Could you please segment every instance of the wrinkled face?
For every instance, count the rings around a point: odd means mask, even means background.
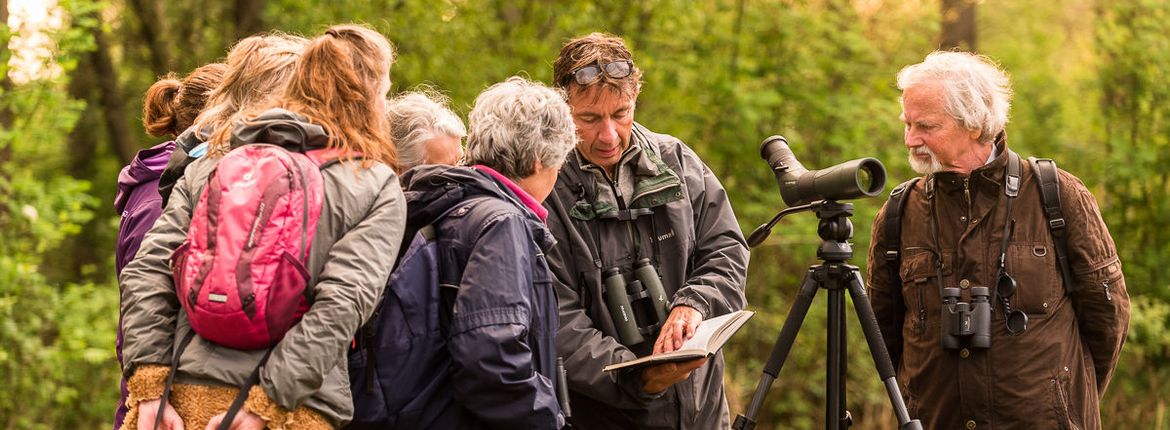
[[[626,97],[613,89],[597,85],[571,95],[569,102],[578,136],[577,149],[587,160],[602,167],[608,172],[612,173],[623,152],[629,147],[636,97]]]
[[[977,141],[980,131],[964,129],[946,110],[945,93],[942,84],[936,81],[927,81],[913,86],[904,90],[902,97],[903,112],[901,118],[905,126],[904,133],[904,141],[910,152],[909,159],[912,168],[917,172],[923,174],[930,174],[942,171],[970,171],[959,163],[971,159],[971,155],[982,145]]]
[[[422,143],[425,151],[424,164],[435,164],[456,165],[461,159],[463,155],[463,150],[460,138],[442,133],[440,133],[435,137]]]

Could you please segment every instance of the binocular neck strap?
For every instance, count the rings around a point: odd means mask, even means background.
[[[929,217],[933,244],[935,250],[934,255],[936,259],[935,263],[937,274],[937,280],[940,297],[944,296],[944,261],[941,247],[939,241],[939,233],[938,224],[936,218],[936,202],[934,199],[934,191],[935,179],[932,174],[927,180],[925,185],[927,198],[929,202],[928,206],[929,210],[928,219]],[[923,314],[922,318],[925,318],[925,308],[923,308]]]
[[[997,274],[997,278],[1005,272],[1006,268],[1006,255],[1010,239],[1014,231],[1015,221],[1012,215],[1013,203],[1019,192],[1021,180],[1020,167],[1020,157],[1012,151],[1004,149],[1007,151],[1008,161],[1004,184],[1004,191],[1006,198],[1006,216],[1004,224],[1004,229],[1001,247],[1001,253],[998,260]]]

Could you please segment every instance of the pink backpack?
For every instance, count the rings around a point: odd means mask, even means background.
[[[178,298],[188,316],[192,329],[206,340],[235,349],[248,350],[268,348],[276,344],[307,310],[309,305],[306,289],[309,278],[306,264],[323,204],[324,190],[321,169],[337,158],[339,150],[319,150],[300,154],[269,144],[248,144],[233,150],[218,162],[193,212],[186,240],[173,254],[172,267]]]

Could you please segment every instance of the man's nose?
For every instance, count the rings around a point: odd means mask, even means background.
[[[602,122],[602,127],[598,135],[598,140],[606,144],[616,144],[620,138],[617,129],[617,123],[611,119],[607,119]]]
[[[917,137],[911,130],[907,129],[904,133],[904,143],[908,148],[912,149],[919,146],[923,144],[922,140]]]

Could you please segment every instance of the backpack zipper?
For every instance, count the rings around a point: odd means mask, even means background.
[[[251,226],[246,244],[245,249],[250,249],[254,247],[254,242],[256,231],[258,227],[266,206],[266,202],[261,201],[257,211],[257,216],[254,218],[252,226]]]

